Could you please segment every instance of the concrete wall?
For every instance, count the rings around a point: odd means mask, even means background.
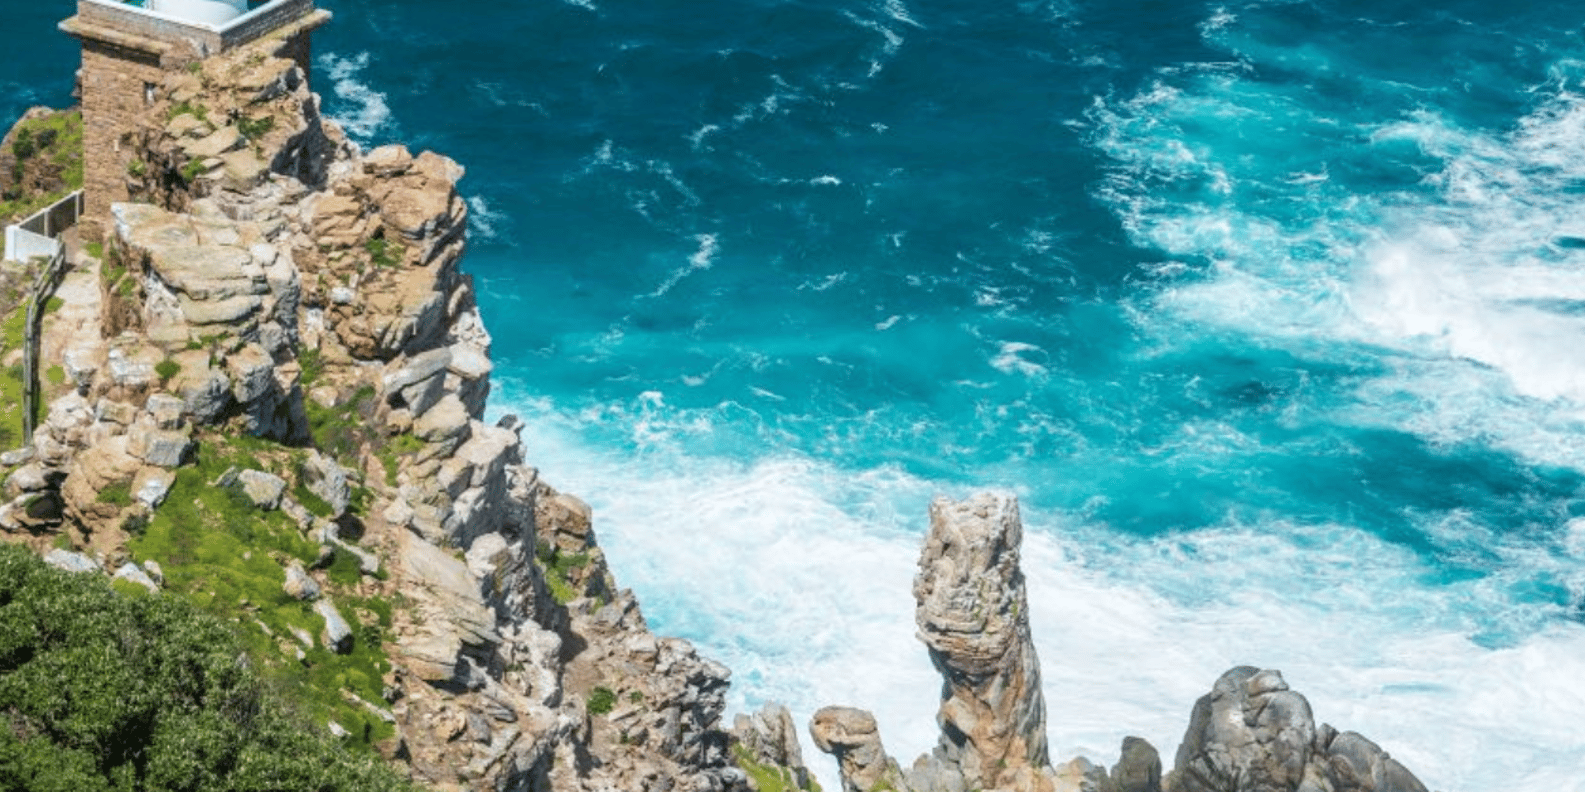
[[[24,262],[34,257],[49,257],[54,255],[59,244],[56,240],[25,229],[18,225],[7,226],[5,233],[5,261]]]

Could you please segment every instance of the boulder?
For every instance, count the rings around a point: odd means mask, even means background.
[[[331,508],[334,517],[338,517],[346,512],[350,499],[349,472],[329,456],[313,449],[304,461],[302,469],[303,482],[309,491],[327,503]]]
[[[341,615],[329,599],[320,599],[314,603],[314,610],[323,618],[325,625],[321,638],[326,647],[339,654],[351,652],[353,645],[353,635],[350,625]]]
[[[844,792],[870,792],[881,789],[890,789],[896,792],[911,792],[894,760],[885,753],[874,717],[868,711],[847,707],[825,707],[814,714],[808,727],[816,748],[837,758]]]
[[[311,601],[318,599],[321,593],[319,585],[307,573],[300,562],[293,561],[285,571],[285,581],[282,589],[289,595],[298,600]]]
[[[85,573],[102,571],[100,565],[86,555],[57,548],[49,551],[43,556],[43,560],[50,565],[70,572]]]
[[[238,472],[235,483],[256,507],[265,510],[273,510],[279,508],[286,489],[286,483],[281,477],[259,470],[248,469]]]
[[[147,574],[145,570],[135,564],[128,562],[120,567],[113,576],[113,580],[125,580],[142,586],[152,593],[158,593],[159,585]]]

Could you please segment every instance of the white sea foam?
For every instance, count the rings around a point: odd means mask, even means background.
[[[1239,663],[1278,668],[1313,704],[1318,720],[1361,732],[1383,745],[1435,789],[1535,792],[1584,789],[1576,769],[1585,765],[1576,725],[1585,714],[1585,628],[1560,622],[1498,649],[1482,648],[1466,638],[1466,612],[1502,609],[1504,594],[1479,580],[1430,586],[1415,553],[1348,526],[1234,522],[1195,533],[1140,539],[1026,506],[1024,559],[1034,632],[1042,660],[1052,755],[1114,762],[1123,735],[1144,735],[1170,760],[1194,702],[1222,672]],[[890,751],[906,764],[934,744],[937,677],[913,635],[911,581],[930,496],[968,493],[961,485],[944,486],[887,468],[853,472],[792,454],[746,463],[690,456],[688,442],[711,431],[712,420],[668,407],[658,393],[645,393],[581,416],[560,415],[543,401],[523,401],[531,459],[554,485],[582,495],[595,507],[597,530],[620,582],[636,589],[656,629],[688,637],[735,671],[728,705],[735,713],[772,699],[787,704],[801,724],[821,705],[847,704],[874,709]],[[636,447],[627,453],[596,452],[577,438],[584,428],[616,421],[632,424]],[[829,789],[837,785],[834,765],[805,743],[805,756]]]
[[[1001,342],[996,355],[989,361],[991,366],[1007,374],[1017,373],[1026,376],[1038,376],[1046,373],[1047,367],[1029,358],[1045,355],[1044,350],[1035,345],[1022,342]]]
[[[329,116],[361,143],[370,143],[381,133],[389,132],[392,124],[391,113],[384,93],[375,90],[360,79],[370,62],[370,53],[363,52],[354,56],[342,57],[330,52],[319,56],[317,62],[331,80],[331,89],[336,98],[348,105],[347,111]]]
[[[502,213],[492,210],[486,198],[480,194],[466,198],[469,209],[469,231],[471,235],[480,239],[488,240],[497,238],[501,223],[506,219]]]
[[[710,269],[713,265],[718,249],[717,235],[713,234],[697,234],[694,238],[698,245],[696,251],[690,256],[686,265],[672,271],[662,283],[647,296],[654,298],[663,296],[685,278],[697,272]]]

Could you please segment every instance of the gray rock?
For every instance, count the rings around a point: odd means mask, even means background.
[[[1161,792],[1162,765],[1158,752],[1147,740],[1133,736],[1128,736],[1123,740],[1118,764],[1112,768],[1110,777],[1119,792]]]
[[[160,587],[141,567],[129,562],[119,568],[114,575],[113,580],[126,580],[143,586],[152,593],[157,593]]]
[[[347,510],[350,498],[349,472],[332,458],[315,450],[310,452],[301,470],[308,490],[326,502],[331,508],[334,516],[340,517]]]
[[[451,361],[451,348],[441,348],[420,353],[399,361],[400,365],[388,370],[384,375],[382,380],[387,399],[415,383],[439,376],[444,372]]]
[[[275,387],[274,366],[273,361],[263,349],[255,344],[249,344],[226,358],[226,363],[234,383],[232,394],[237,401],[245,404],[255,401]]]
[[[792,773],[796,786],[801,789],[807,787],[810,775],[803,761],[796,727],[789,711],[778,703],[766,703],[758,713],[736,715],[731,734],[740,747],[758,764],[788,769]]]
[[[307,573],[299,562],[294,561],[285,571],[284,591],[295,599],[307,601],[317,600],[320,596],[321,592],[319,585]]]
[[[54,473],[54,484],[58,484],[60,479],[64,478],[64,472],[46,468],[38,463],[30,463],[15,470],[5,481],[6,492],[14,494],[36,492],[52,488],[51,474]]]
[[[201,371],[188,372],[185,368],[181,376],[182,387],[180,391],[186,410],[192,414],[195,420],[201,423],[210,423],[220,416],[232,403],[232,386],[229,377],[220,369],[206,368]]]
[[[165,580],[162,567],[157,561],[150,559],[144,561],[142,565],[143,569],[154,582],[163,588]]]
[[[148,509],[153,510],[163,503],[174,483],[174,473],[169,471],[162,470],[149,473],[144,479],[142,485],[138,487],[135,497],[140,502]]]
[[[286,482],[277,475],[258,470],[246,469],[237,474],[237,483],[254,505],[265,510],[271,510],[279,508],[286,489]]]
[[[467,439],[470,421],[470,417],[465,406],[457,397],[448,394],[433,407],[415,420],[414,427],[414,434],[429,443],[442,443],[453,440],[458,446]]]
[[[31,461],[35,457],[35,452],[33,446],[23,446],[25,447],[10,450],[0,454],[0,466],[9,467],[19,466]]]
[[[1425,787],[1404,767],[1368,739],[1351,732],[1339,734],[1329,726],[1315,727],[1309,704],[1303,696],[1290,690],[1279,672],[1244,666],[1229,670],[1218,680],[1210,693],[1196,702],[1187,731],[1177,753],[1173,774],[1177,779],[1173,792],[1291,792],[1295,790],[1343,792],[1425,792]]]
[[[43,560],[50,565],[71,572],[85,573],[102,571],[99,564],[85,555],[57,548],[49,551],[44,555]]]
[[[136,425],[128,431],[127,450],[129,454],[151,465],[168,468],[179,467],[184,463],[192,450],[193,441],[185,431],[161,430],[149,425]]]
[[[320,599],[314,605],[314,610],[325,620],[325,627],[321,637],[326,647],[337,653],[342,654],[350,652],[353,646],[353,634],[350,626],[328,599]]]
[[[157,428],[164,430],[173,430],[181,428],[183,424],[183,414],[185,407],[183,400],[167,393],[157,393],[149,396],[144,409],[153,419]]]

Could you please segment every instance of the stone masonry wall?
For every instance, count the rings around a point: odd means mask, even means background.
[[[123,143],[123,136],[133,129],[145,113],[151,94],[146,87],[160,85],[165,75],[157,55],[109,46],[100,42],[84,40],[81,76],[81,96],[84,124],[84,215],[81,228],[85,239],[101,239],[105,234],[111,203],[127,201],[126,176],[132,157],[131,148]]]

